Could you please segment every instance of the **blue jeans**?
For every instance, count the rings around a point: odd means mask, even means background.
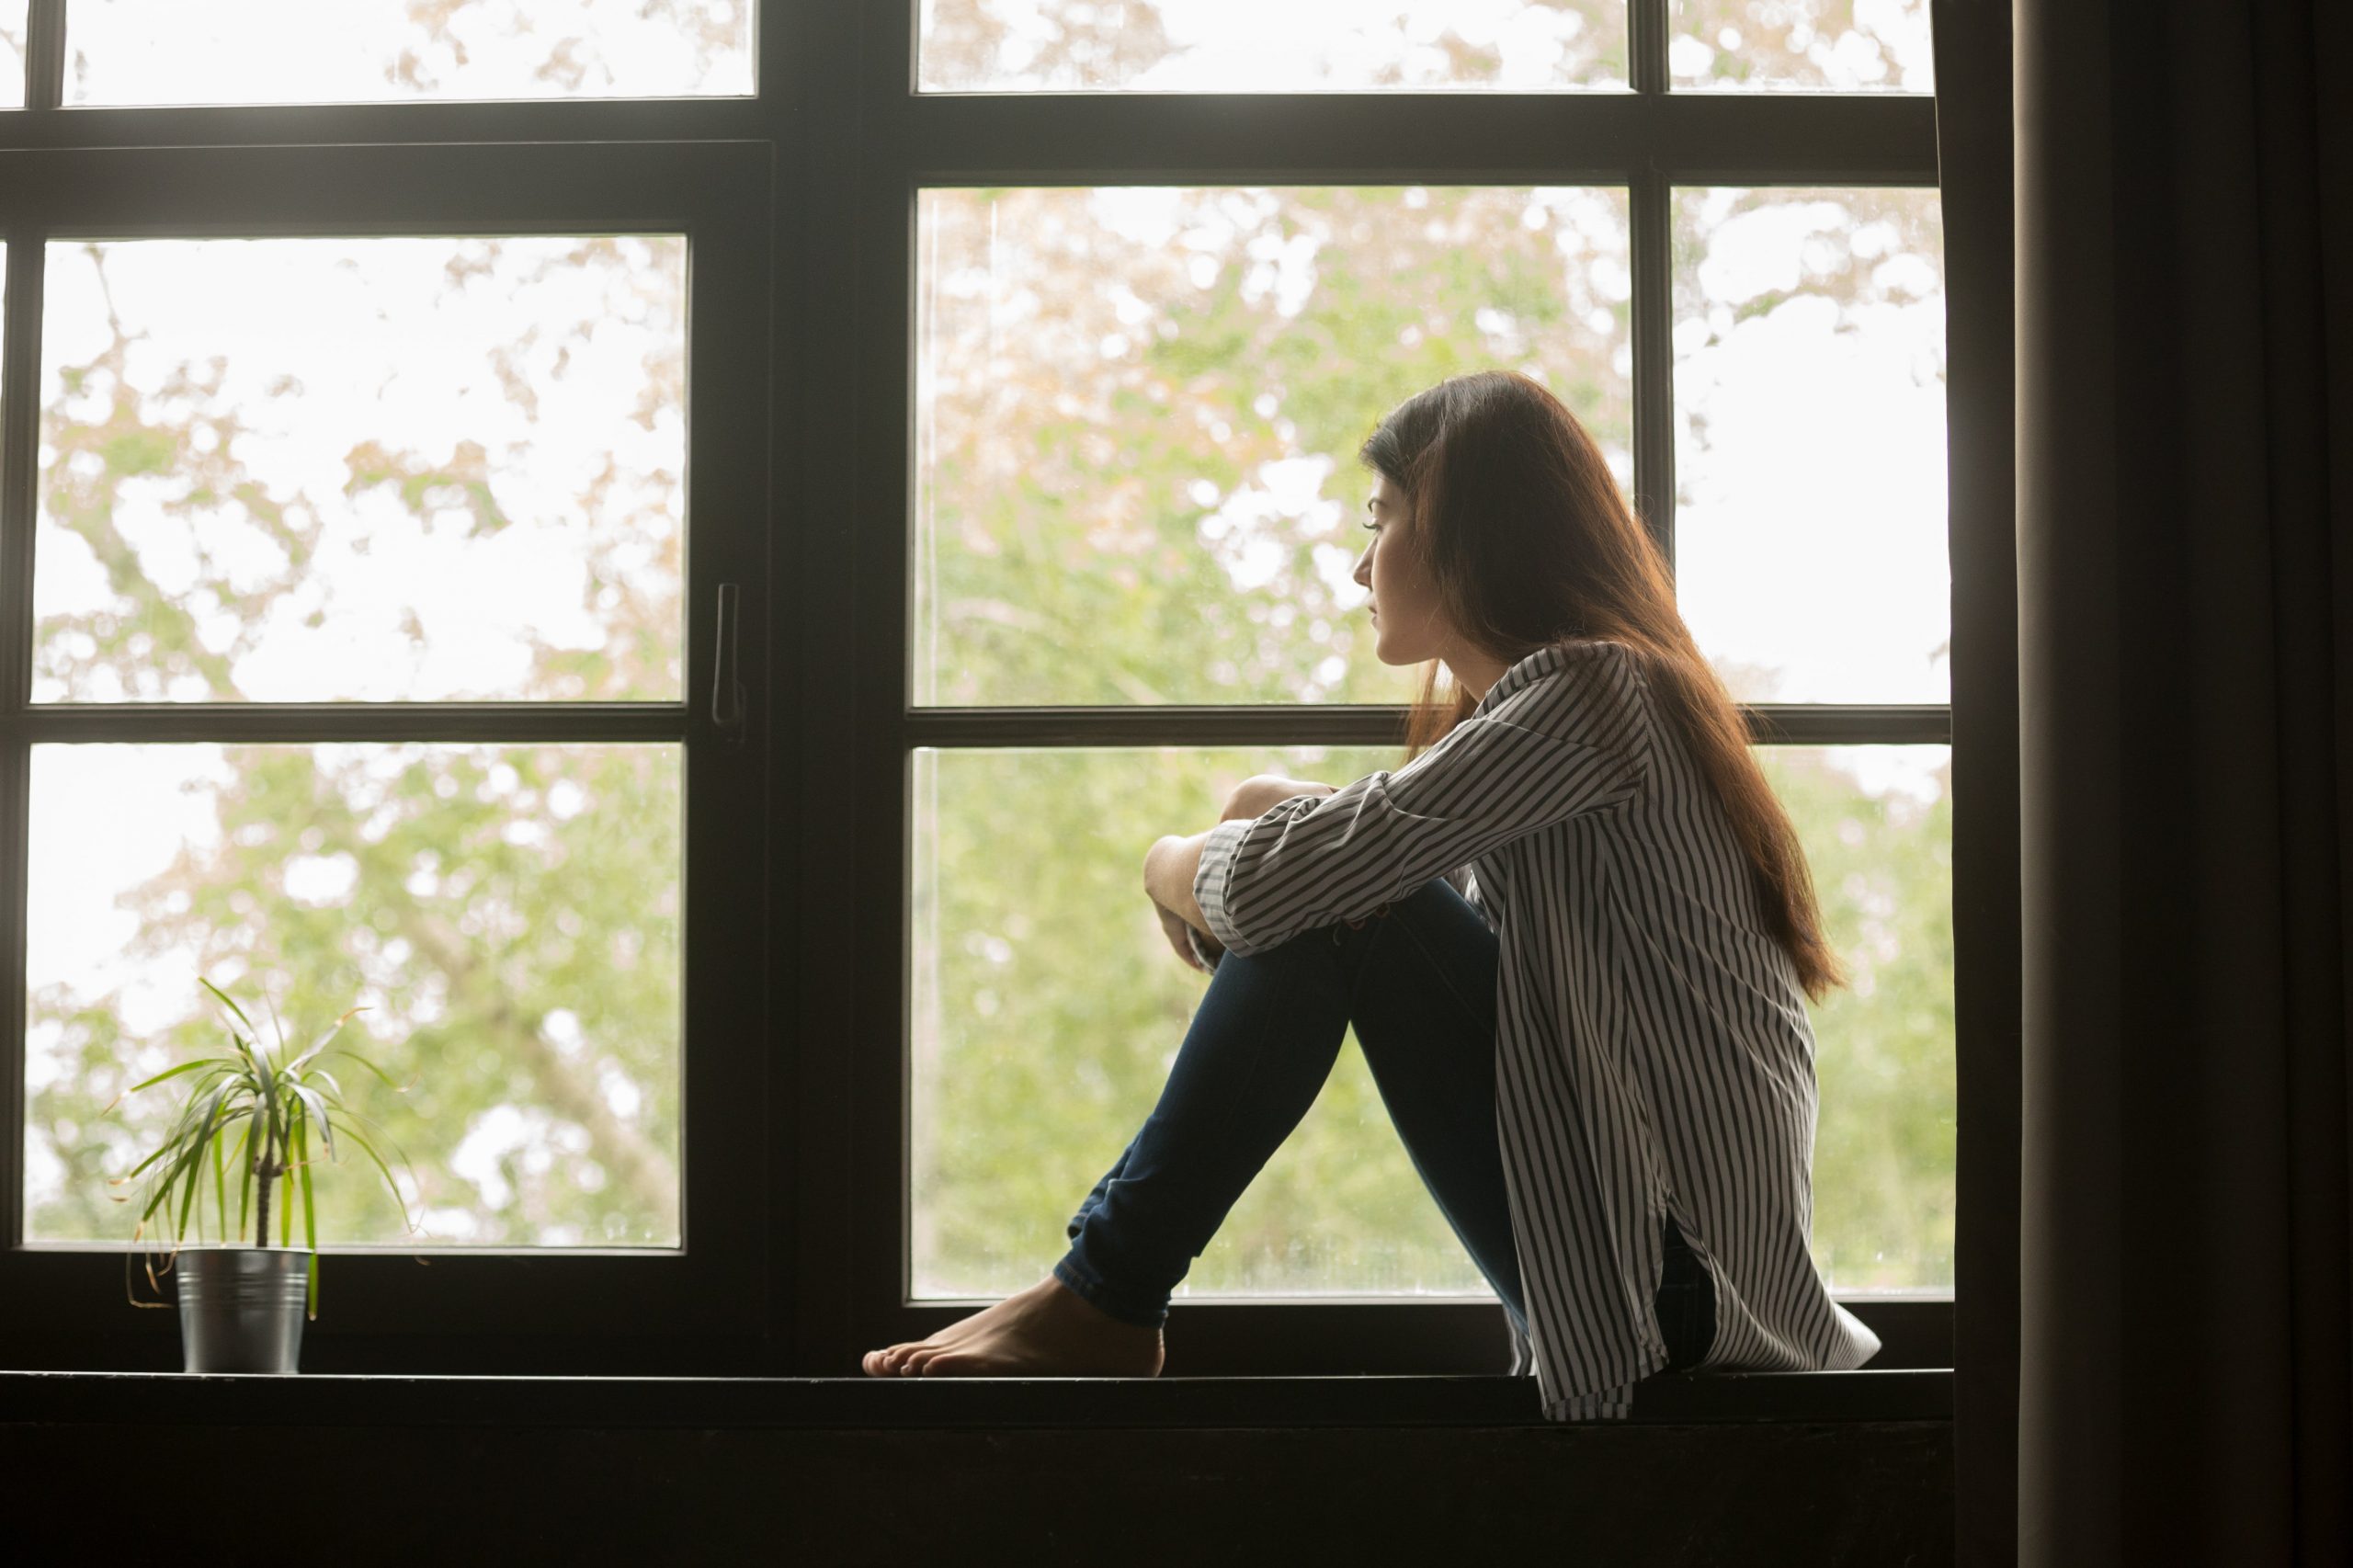
[[[1222,957],[1154,1110],[1067,1225],[1071,1247],[1052,1269],[1056,1278],[1110,1316],[1142,1326],[1162,1327],[1172,1293],[1253,1178],[1304,1115],[1329,1074],[1351,1023],[1371,1074],[1414,1165],[1449,1224],[1523,1335],[1525,1309],[1498,1139],[1495,1097],[1497,936],[1446,881],[1435,880],[1364,917],[1308,930],[1263,953]],[[1657,1302],[1674,1370],[1698,1361],[1714,1337],[1714,1299],[1706,1276],[1669,1216],[1665,1223],[1666,1262]]]

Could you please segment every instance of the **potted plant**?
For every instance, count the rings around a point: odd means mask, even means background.
[[[311,1165],[315,1149],[339,1162],[339,1139],[356,1145],[381,1173],[407,1221],[406,1203],[376,1143],[392,1140],[349,1107],[326,1059],[345,1056],[374,1074],[396,1093],[406,1091],[365,1057],[329,1043],[359,1007],[350,1008],[299,1056],[292,1053],[270,1007],[278,1044],[270,1048],[234,1001],[209,981],[199,981],[243,1028],[224,1023],[233,1049],[169,1068],[123,1091],[127,1095],[189,1076],[188,1093],[156,1148],[113,1186],[147,1177],[134,1243],[145,1237],[151,1223],[173,1236],[158,1270],[155,1254],[147,1256],[148,1282],[160,1292],[159,1274],[176,1274],[186,1371],[295,1373],[304,1321],[317,1315],[319,1265]],[[212,1205],[218,1244],[186,1244],[192,1218],[201,1234],[206,1198]],[[301,1204],[303,1245],[292,1245],[293,1199]],[[236,1192],[236,1226],[229,1223],[229,1191]],[[268,1244],[273,1218],[278,1225],[278,1244]],[[277,1185],[290,1176],[290,1193]]]

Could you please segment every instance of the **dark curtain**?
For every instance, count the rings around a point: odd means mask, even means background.
[[[2353,8],[2341,0],[2019,0],[2014,11],[2017,261],[2017,422],[2023,979],[2017,1509],[2019,1562],[2057,1568],[2157,1563],[2327,1565],[2353,1562],[2348,1520],[2348,959],[2353,865]]]

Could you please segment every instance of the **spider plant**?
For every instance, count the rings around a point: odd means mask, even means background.
[[[349,1008],[300,1055],[292,1054],[273,1006],[269,1007],[278,1041],[273,1049],[233,1000],[209,981],[199,981],[240,1025],[222,1020],[232,1049],[170,1067],[119,1094],[109,1111],[127,1095],[189,1076],[188,1094],[155,1150],[113,1186],[147,1178],[134,1243],[145,1235],[151,1223],[171,1228],[175,1258],[194,1217],[202,1233],[202,1203],[209,1184],[218,1235],[244,1240],[250,1212],[253,1245],[267,1246],[275,1203],[280,1246],[290,1246],[294,1203],[277,1187],[289,1176],[302,1210],[302,1236],[307,1249],[306,1314],[315,1320],[318,1301],[318,1255],[312,1173],[313,1138],[333,1162],[340,1162],[339,1142],[356,1146],[381,1172],[412,1232],[404,1199],[377,1143],[390,1144],[404,1167],[407,1158],[378,1125],[350,1108],[326,1059],[342,1056],[357,1062],[399,1094],[406,1091],[372,1062],[332,1042],[347,1019],[365,1008]],[[236,1189],[236,1225],[228,1223],[228,1193]],[[147,1268],[150,1284],[160,1290],[152,1256]]]

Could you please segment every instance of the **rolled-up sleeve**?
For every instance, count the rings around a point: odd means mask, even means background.
[[[1523,721],[1545,719],[1561,694],[1541,681],[1514,693],[1490,714],[1466,720],[1401,769],[1374,772],[1326,796],[1294,796],[1253,820],[1222,822],[1206,835],[1193,890],[1208,927],[1228,950],[1247,955],[1265,950],[1304,930],[1365,915],[1505,842],[1580,814],[1615,809],[1636,797],[1644,778],[1650,750],[1637,723],[1620,725],[1601,744],[1563,739]]]

